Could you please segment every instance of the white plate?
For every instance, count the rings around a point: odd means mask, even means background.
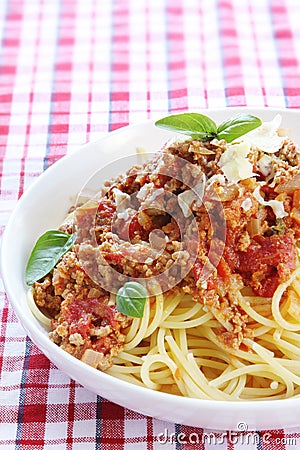
[[[283,400],[244,402],[224,402],[185,398],[153,391],[124,382],[90,367],[65,352],[48,339],[47,332],[33,316],[27,305],[25,297],[27,288],[24,282],[24,272],[28,256],[37,238],[46,230],[57,227],[61,222],[70,206],[85,183],[97,168],[103,167],[114,159],[134,153],[137,146],[142,146],[149,152],[157,150],[172,134],[166,131],[156,128],[151,121],[137,125],[126,127],[111,133],[96,142],[88,144],[57,162],[38,178],[25,193],[18,203],[8,222],[3,238],[1,260],[3,278],[6,290],[15,311],[21,323],[32,340],[47,357],[59,368],[88,389],[115,403],[147,415],[168,421],[194,426],[224,430],[241,428],[241,423],[246,424],[248,430],[281,428],[300,425],[299,411],[300,407],[300,398]],[[293,110],[281,110],[249,108],[229,108],[216,110],[207,110],[203,113],[211,116],[217,123],[239,112],[248,112],[258,116],[264,120],[270,120],[279,112],[282,116],[282,127],[290,128],[292,137],[300,144],[300,112]]]

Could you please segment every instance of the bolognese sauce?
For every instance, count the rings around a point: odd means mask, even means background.
[[[245,146],[243,139],[232,144],[216,140],[205,142],[189,139],[177,141],[165,146],[153,159],[142,166],[130,169],[126,174],[108,182],[102,196],[94,207],[82,205],[76,216],[81,242],[89,239],[92,232],[96,237],[98,248],[108,265],[113,266],[118,273],[136,277],[150,278],[159,274],[167,267],[171,267],[177,252],[189,252],[189,248],[197,246],[197,256],[192,270],[182,278],[174,290],[179,289],[192,295],[194,301],[205,305],[219,322],[219,340],[230,349],[239,349],[245,337],[251,337],[252,330],[248,326],[248,315],[237,302],[238,294],[245,288],[264,298],[271,298],[279,284],[287,280],[296,265],[297,253],[296,241],[300,234],[300,200],[299,175],[300,150],[290,138],[284,137],[278,150],[270,154],[253,145],[249,145],[247,153],[242,149],[245,167],[235,167],[235,160],[231,162],[229,152],[239,154],[239,146]],[[114,358],[123,348],[126,330],[132,319],[118,312],[111,295],[93,281],[81,267],[75,245],[61,259],[51,274],[33,285],[35,303],[52,317],[51,339],[71,354],[103,370],[111,366]],[[183,250],[180,234],[180,221],[185,220],[184,215],[177,222],[168,211],[172,209],[172,201],[188,191],[188,186],[195,183],[193,171],[187,169],[177,161],[186,161],[204,174],[206,182],[203,201],[191,200],[187,204],[197,223],[198,242],[190,242]],[[211,247],[213,238],[215,246],[221,245],[221,226],[218,222],[221,207],[225,218],[226,230],[223,253],[219,259]],[[214,268],[206,280],[202,279],[203,267],[209,263]],[[180,171],[180,177],[164,176],[164,168]],[[161,230],[165,236],[162,248],[159,238],[152,234],[153,230]],[[128,204],[125,210],[117,212],[120,199]],[[71,231],[71,222],[61,225],[61,231]],[[91,362],[89,351],[95,351],[100,355]],[[212,237],[211,222],[213,216],[215,223],[215,231]],[[154,253],[155,247],[163,249]]]

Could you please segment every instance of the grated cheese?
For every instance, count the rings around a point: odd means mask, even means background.
[[[270,206],[275,214],[276,218],[282,218],[288,215],[285,211],[284,208],[283,202],[278,200],[274,200],[266,201],[264,200],[260,193],[260,186],[259,186],[254,190],[253,195],[260,204],[264,206]]]
[[[184,217],[188,217],[191,213],[191,206],[194,201],[198,200],[198,196],[191,190],[186,190],[178,195],[177,197],[178,199],[178,203],[183,213]]]
[[[118,213],[124,212],[129,206],[130,200],[130,196],[127,194],[121,191],[117,188],[114,188],[112,191],[114,195],[114,197],[116,204],[116,209]]]
[[[220,158],[219,165],[228,181],[234,183],[254,176],[253,171],[253,167],[247,156],[250,150],[250,144],[246,142],[240,142],[242,143],[229,144],[227,148]]]
[[[142,201],[146,199],[149,194],[154,190],[154,186],[153,182],[149,182],[151,183],[145,183],[138,192],[137,194],[137,198]]]
[[[252,146],[261,150],[267,153],[276,153],[281,148],[286,137],[278,135],[278,129],[281,123],[281,117],[278,113],[271,122],[264,122],[261,126],[253,130],[242,136],[242,141],[247,142]]]
[[[267,176],[271,174],[272,170],[272,161],[273,161],[275,157],[272,157],[268,155],[265,154],[258,160],[256,165],[259,172],[265,176]]]
[[[222,186],[223,186],[227,183],[226,182],[224,175],[220,174],[216,174],[209,178],[209,180],[207,182],[207,187],[209,187],[215,183],[216,182],[217,182]]]
[[[252,206],[252,202],[250,198],[248,197],[245,199],[244,199],[241,205],[241,206],[246,212],[250,210]]]

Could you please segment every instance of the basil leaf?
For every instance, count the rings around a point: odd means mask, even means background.
[[[246,114],[238,114],[232,118],[225,121],[218,127],[217,132],[217,137],[219,140],[223,139],[229,143],[241,136],[258,127],[262,124],[262,120],[252,115]]]
[[[171,115],[161,119],[155,122],[155,125],[159,127],[191,136],[195,139],[206,140],[215,137],[217,132],[217,126],[215,122],[207,116],[197,113],[181,113],[183,114]]]
[[[126,282],[124,286],[119,289],[116,298],[116,304],[118,311],[128,316],[139,318],[143,318],[144,309],[146,301],[147,296],[147,292],[144,286],[137,282]]]
[[[70,235],[57,230],[51,230],[44,233],[37,241],[31,253],[26,266],[25,277],[27,285],[32,285],[34,282],[39,280],[49,273],[54,267],[62,256],[72,247],[76,239],[76,233]]]

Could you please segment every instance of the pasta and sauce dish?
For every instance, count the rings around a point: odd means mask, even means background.
[[[288,131],[280,128],[280,117],[265,123],[251,116],[234,118],[217,128],[203,115],[172,116],[181,124],[183,119],[197,119],[200,132],[181,130],[187,136],[169,141],[149,160],[106,182],[97,195],[84,203],[76,204],[58,230],[47,232],[37,243],[28,261],[26,277],[31,288],[28,296],[32,310],[38,319],[50,327],[49,338],[68,353],[88,364],[113,376],[144,387],[186,397],[221,400],[251,400],[287,398],[300,395],[300,276],[299,253],[300,223],[300,149],[289,136]],[[234,132],[245,123],[244,132]]]

